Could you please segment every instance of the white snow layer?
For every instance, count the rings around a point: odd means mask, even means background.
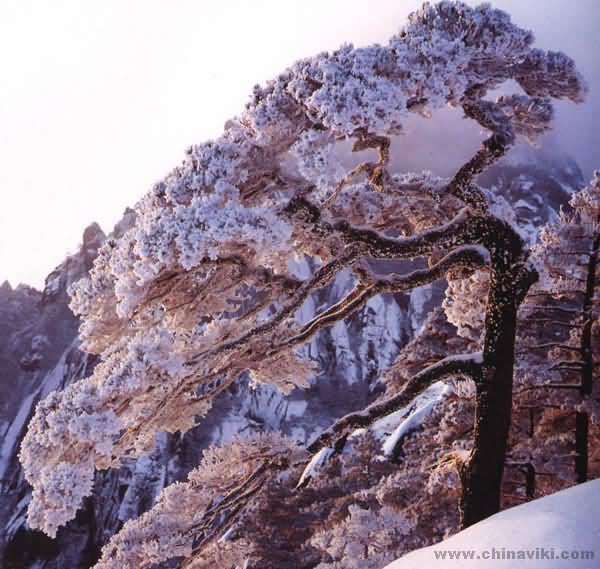
[[[327,462],[327,460],[333,452],[333,449],[328,447],[324,447],[316,453],[304,469],[296,488],[300,487],[316,475],[317,471]]]
[[[420,426],[423,421],[431,412],[436,405],[452,393],[452,387],[440,381],[433,384],[419,395],[408,405],[374,422],[370,427],[375,437],[382,442],[382,449],[385,456],[392,456],[399,442],[406,435]],[[351,434],[350,439],[362,433],[366,429],[360,429]]]
[[[438,382],[430,387],[427,391],[430,397],[422,397],[425,393],[420,396],[421,398],[416,398],[413,403],[416,407],[398,426],[393,432],[385,441],[382,446],[384,454],[387,458],[393,456],[401,440],[411,432],[419,428],[425,418],[430,415],[435,406],[452,393],[452,387],[448,385]]]
[[[501,512],[435,545],[412,552],[389,565],[384,569],[509,569],[596,569],[600,567],[600,478]]]

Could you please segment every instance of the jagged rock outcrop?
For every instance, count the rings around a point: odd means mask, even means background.
[[[529,238],[534,238],[538,227],[552,219],[561,207],[568,207],[568,201],[574,191],[583,187],[586,184],[580,169],[572,158],[563,154],[551,144],[547,144],[539,150],[523,144],[514,150],[504,159],[489,168],[478,180],[483,187],[496,188],[496,193],[505,197],[514,209],[518,226]]]
[[[36,532],[30,532],[24,528],[22,514],[27,506],[30,490],[23,478],[17,455],[20,443],[37,402],[53,390],[62,388],[69,383],[87,375],[94,365],[94,358],[78,350],[77,336],[78,322],[69,309],[67,289],[70,284],[83,276],[90,268],[105,235],[96,223],[85,230],[81,247],[78,253],[69,257],[47,277],[42,293],[22,284],[13,289],[6,282],[0,290],[0,388],[2,396],[0,408],[0,536],[0,567],[30,567],[29,561],[38,556],[45,557],[55,554],[60,546]]]

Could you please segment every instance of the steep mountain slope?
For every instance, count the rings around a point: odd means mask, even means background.
[[[105,235],[97,224],[93,224],[85,230],[80,251],[69,257],[47,277],[45,291],[39,292],[22,285],[13,290],[6,282],[0,290],[0,310],[2,318],[0,328],[0,347],[2,403],[0,415],[0,432],[2,436],[0,447],[0,473],[1,485],[0,516],[4,537],[0,544],[14,538],[12,556],[25,560],[34,547],[56,549],[56,545],[42,539],[37,546],[29,543],[30,536],[23,542],[23,537],[27,532],[21,531],[22,521],[21,514],[28,502],[29,490],[23,479],[17,455],[20,441],[37,402],[53,390],[62,388],[69,383],[87,375],[94,364],[94,358],[77,350],[77,334],[78,322],[69,309],[67,289],[70,284],[83,276],[89,270]]]

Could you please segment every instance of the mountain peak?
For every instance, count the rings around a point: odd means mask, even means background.
[[[83,233],[83,238],[81,250],[83,253],[89,249],[97,250],[102,243],[105,239],[106,235],[100,226],[96,221],[87,226]]]

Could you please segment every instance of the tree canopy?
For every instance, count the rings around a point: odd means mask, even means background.
[[[387,44],[354,49],[352,45],[299,61],[264,86],[256,87],[244,111],[226,124],[222,137],[188,149],[184,161],[140,199],[127,232],[103,246],[88,277],[72,287],[72,310],[81,317],[82,346],[102,359],[91,376],[51,395],[38,405],[22,447],[21,459],[27,478],[34,488],[28,524],[51,535],[75,514],[83,498],[91,493],[94,470],[115,467],[123,457],[138,456],[152,448],[155,433],[184,431],[194,426],[215,398],[246,372],[256,381],[273,383],[283,390],[307,384],[315,370],[297,350],[318,331],[350,315],[374,295],[405,290],[448,277],[461,278],[476,274],[473,287],[451,287],[447,310],[458,320],[481,319],[478,310],[461,311],[461,300],[476,290],[484,295],[485,320],[469,327],[482,329],[481,351],[442,359],[413,376],[400,392],[336,423],[305,450],[275,439],[261,441],[261,463],[240,461],[240,493],[227,494],[233,500],[251,488],[267,466],[282,470],[294,460],[308,460],[308,453],[342,444],[350,431],[404,405],[438,379],[462,377],[476,383],[478,398],[475,449],[464,475],[466,525],[494,512],[510,413],[516,309],[538,275],[503,199],[476,185],[476,176],[501,157],[519,136],[533,141],[551,127],[554,98],[581,102],[586,87],[572,60],[561,53],[533,48],[533,34],[514,25],[508,15],[487,5],[474,8],[448,1],[424,5]],[[451,178],[392,171],[393,137],[402,135],[403,123],[412,112],[429,118],[435,110],[447,105],[458,108],[490,134],[476,154]],[[351,269],[355,287],[343,298],[302,324],[295,316],[312,293],[329,284],[339,271]],[[412,260],[422,258],[427,262],[407,273],[378,273],[373,259]],[[318,267],[303,279],[293,271],[295,259],[311,256]],[[489,97],[500,86],[517,88],[518,93]],[[205,495],[188,513],[200,507],[216,507]],[[160,504],[169,504],[179,489],[167,490]],[[193,541],[184,539],[180,550],[190,554]],[[277,452],[264,450],[267,441]],[[350,143],[351,157],[342,151]],[[489,501],[480,497],[492,489]]]

